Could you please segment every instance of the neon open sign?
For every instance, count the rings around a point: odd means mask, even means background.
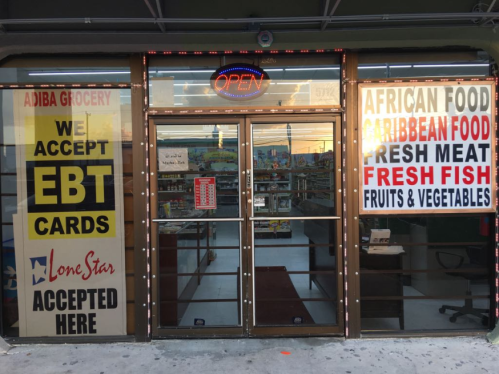
[[[256,66],[248,64],[232,64],[219,67],[211,77],[211,86],[217,95],[230,100],[241,101],[254,99],[264,94],[268,88],[270,81],[268,74],[262,69]]]

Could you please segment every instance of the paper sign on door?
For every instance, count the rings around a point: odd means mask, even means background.
[[[158,148],[158,171],[188,171],[188,152],[187,148]]]
[[[217,209],[216,196],[216,190],[215,177],[201,177],[194,179],[195,195],[195,209]]]
[[[265,197],[263,196],[254,196],[254,207],[265,207]]]

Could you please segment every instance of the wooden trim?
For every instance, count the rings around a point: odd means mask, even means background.
[[[377,243],[373,243],[367,242],[369,243],[362,243],[363,246],[375,245],[378,246],[391,246],[395,245],[400,246],[428,246],[432,247],[445,246],[454,246],[458,247],[465,246],[481,246],[488,245],[488,242],[444,242],[442,243],[438,242],[431,243],[433,242],[402,242],[383,244]]]
[[[187,250],[188,250],[208,249],[207,247],[203,247],[191,246],[184,247],[178,246],[180,247],[163,247],[159,248],[159,251],[168,251]],[[225,246],[210,246],[210,249],[214,249],[227,250],[225,249],[232,250],[239,250],[239,247]],[[238,221],[233,221],[236,222]]]
[[[213,327],[207,326],[209,327],[201,327],[194,329],[191,327],[181,327],[173,329],[169,328],[157,328],[156,333],[152,336],[155,338],[168,338],[172,339],[177,338],[204,338],[209,337],[226,338],[243,337],[243,327],[227,327],[223,326]]]
[[[131,84],[126,82],[120,83],[62,83],[42,83],[4,83],[0,82],[0,90],[34,89],[45,89],[49,88],[56,89],[92,89],[99,88],[114,89],[118,89],[131,88]]]
[[[360,299],[362,300],[360,301],[377,300],[436,300],[463,300],[470,299],[468,300],[479,299],[490,299],[490,295],[463,296],[455,295],[438,295],[436,296],[366,296]]]
[[[277,244],[271,245],[273,244],[267,244],[255,245],[255,248],[279,248],[286,247],[284,248],[303,247],[309,248],[318,247],[322,247],[335,248],[335,243],[321,243],[315,244],[316,243],[312,244]]]
[[[342,139],[343,121],[338,115],[334,125],[334,146],[335,168],[334,172],[335,206],[335,215],[341,219],[334,221],[335,229],[335,240],[334,245],[336,257],[337,288],[337,298],[340,302],[336,306],[337,314],[337,322],[339,330],[345,335],[346,316],[345,303],[345,284],[344,265],[346,260],[344,256],[343,238],[344,236],[343,225],[344,215],[343,210],[344,200],[342,194],[343,182],[342,150],[343,144]]]
[[[343,336],[343,329],[339,326],[324,325],[320,326],[306,326],[291,325],[287,326],[255,326],[251,331],[249,337],[283,337],[283,332],[286,327],[289,332],[285,337],[303,337],[307,336],[322,337],[338,336],[339,337]],[[337,322],[339,322],[339,318],[337,318]]]
[[[174,277],[183,276],[189,276],[194,277],[201,276],[233,276],[238,275],[238,272],[195,272],[191,273],[162,273],[158,276],[163,277],[167,277],[176,276]]]
[[[152,220],[158,217],[157,201],[158,197],[158,188],[157,183],[150,181],[149,186],[151,194],[150,205],[150,212],[151,226],[150,230],[151,234],[151,271],[152,275],[151,286],[152,314],[152,336],[158,335],[158,330],[160,327],[160,288],[160,277],[159,264],[160,248],[158,224],[152,223]],[[153,181],[157,181],[157,164],[156,159],[157,155],[156,123],[155,119],[149,117],[148,126],[148,131],[150,142],[153,146],[154,154],[153,162],[150,163],[149,167],[151,176],[156,176]],[[195,247],[196,251],[199,248]]]
[[[239,299],[193,299],[192,298],[185,300],[181,299],[175,300],[171,300],[161,301],[160,304],[181,304],[200,303],[209,303],[214,302],[218,303],[219,302],[238,302]],[[178,317],[180,319],[181,317],[182,316]]]
[[[307,302],[324,301],[330,301],[334,302],[338,300],[335,298],[301,298],[296,298],[257,298],[256,301],[263,302],[272,302],[276,301],[283,302],[307,301]]]
[[[486,77],[482,75],[482,76],[467,77],[451,76],[434,77],[430,78],[420,77],[403,77],[399,78],[367,79],[357,79],[356,83],[362,84],[379,83],[424,83],[449,82],[451,83],[456,82],[481,81],[494,81],[495,77]]]
[[[419,269],[390,269],[382,270],[384,269],[376,270],[364,269],[360,269],[360,274],[409,274],[442,273],[451,273],[455,274],[459,273],[484,274],[489,274],[489,269],[485,268],[459,268],[455,269],[427,269],[423,270]]]
[[[383,338],[433,338],[442,337],[447,338],[451,337],[472,336],[479,336],[484,337],[490,330],[483,330],[469,331],[463,330],[459,331],[443,330],[421,331],[387,330],[386,332],[363,330],[361,337],[370,339]]]
[[[358,88],[356,82],[358,75],[358,54],[354,52],[348,52],[344,54],[346,61],[344,61],[345,75],[343,79],[343,86],[344,90],[346,115],[343,116],[342,128],[345,134],[343,141],[345,164],[345,180],[342,186],[343,194],[343,204],[346,204],[346,214],[344,228],[346,250],[348,257],[346,262],[347,274],[344,281],[348,282],[347,306],[348,316],[348,329],[347,338],[360,338],[361,325],[359,263],[359,250],[360,246],[359,235],[359,210],[358,199],[359,173],[358,144],[353,141],[358,138],[358,114],[357,110],[358,96]]]
[[[254,303],[255,297],[255,242],[253,224],[250,219],[253,215],[253,205],[248,203],[247,199],[254,199],[253,186],[254,188],[253,159],[253,143],[251,119],[246,116],[242,124],[245,132],[241,131],[240,152],[244,157],[241,164],[241,168],[240,181],[247,181],[248,176],[243,174],[244,171],[249,172],[252,180],[249,187],[247,183],[242,183],[242,191],[246,194],[247,198],[241,199],[241,213],[245,220],[241,234],[243,247],[247,246],[248,250],[241,250],[242,260],[242,267],[245,271],[242,275],[247,272],[248,276],[241,276],[240,287],[240,295],[243,326],[246,336],[249,336],[254,326],[255,316],[255,307]]]
[[[137,342],[146,342],[150,340],[148,329],[149,325],[148,316],[148,297],[149,291],[147,285],[147,267],[148,263],[147,252],[142,250],[147,248],[147,229],[144,223],[148,219],[146,210],[147,200],[145,193],[147,187],[146,182],[146,157],[144,144],[148,144],[145,136],[144,119],[143,109],[145,94],[143,82],[144,71],[143,56],[138,54],[130,56],[131,80],[132,84],[131,97],[132,121],[132,142],[134,163],[133,164],[133,172],[134,180],[133,184],[134,230],[134,261],[135,277],[134,281],[135,285],[135,336]]]
[[[125,343],[131,343],[137,341],[133,335],[126,335],[124,336],[93,336],[63,337],[42,337],[38,338],[26,337],[5,337],[4,340],[9,344],[21,345],[26,344],[96,344]]]
[[[152,116],[161,115],[166,116],[207,115],[211,116],[215,115],[234,115],[238,114],[243,115],[266,114],[280,114],[284,115],[293,114],[316,113],[316,114],[325,113],[337,113],[342,111],[341,105],[332,105],[328,106],[311,106],[293,107],[273,106],[251,107],[185,107],[183,110],[176,107],[170,108],[149,108],[148,114]]]

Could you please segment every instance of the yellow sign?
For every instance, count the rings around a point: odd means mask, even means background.
[[[26,116],[25,121],[26,161],[77,160],[113,159],[112,137],[113,133],[113,115],[91,115],[91,127],[88,119],[86,115],[65,116]]]
[[[14,112],[16,135],[17,196],[18,210],[13,216],[19,316],[19,337],[50,336],[106,336],[126,334],[126,312],[122,152],[119,90],[106,89],[43,89],[39,90],[17,90],[14,94]]]
[[[100,212],[77,212],[63,213],[59,212],[55,213],[34,213],[28,214],[29,236],[31,238],[41,239],[92,238],[114,237],[117,234],[115,228],[116,224],[114,211],[104,211]]]
[[[25,142],[27,181],[28,195],[35,197],[28,200],[29,239],[53,239],[113,237],[115,233],[114,194],[113,182],[114,178],[113,163],[114,156],[113,135],[113,114],[92,115],[90,127],[88,114],[70,116],[56,115],[25,116]]]

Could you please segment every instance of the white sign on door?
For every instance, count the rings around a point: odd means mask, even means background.
[[[257,207],[264,207],[265,205],[265,197],[263,196],[254,196],[254,206]]]
[[[158,148],[158,171],[188,171],[188,152],[187,148]]]

